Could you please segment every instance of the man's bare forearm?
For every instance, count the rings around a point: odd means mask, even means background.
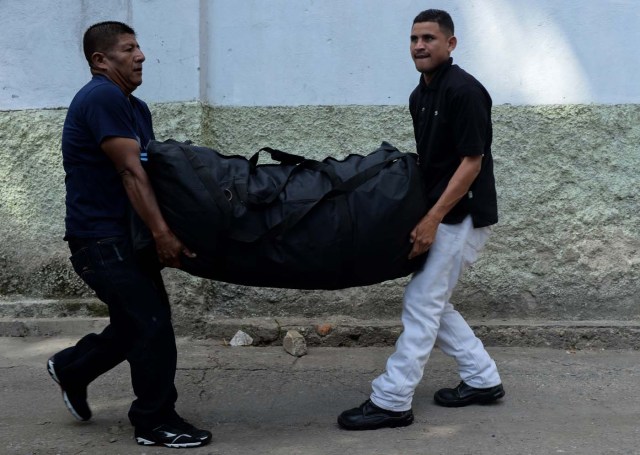
[[[471,186],[477,177],[481,170],[482,156],[464,157],[445,190],[437,202],[429,211],[427,215],[440,222],[453,208],[463,197],[467,195]]]
[[[420,221],[410,234],[410,240],[413,244],[413,248],[409,255],[409,259],[423,254],[430,248],[434,241],[438,227],[442,220],[461,199],[466,195],[481,170],[482,156],[464,157],[459,166],[449,182],[444,192],[436,203]]]
[[[128,197],[133,207],[136,212],[147,226],[155,238],[165,235],[170,232],[170,228],[165,221],[159,208],[155,194],[145,172],[140,165],[140,169],[132,169],[126,168],[119,171],[122,178],[123,184]]]

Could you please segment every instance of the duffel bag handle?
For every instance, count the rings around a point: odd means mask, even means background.
[[[249,205],[255,207],[267,205],[273,203],[284,189],[294,173],[304,169],[312,170],[324,173],[329,179],[333,188],[343,184],[341,180],[332,168],[326,163],[281,151],[267,147],[264,147],[254,154],[249,160],[251,171],[254,174],[260,152],[265,151],[269,153],[274,160],[278,161],[283,165],[293,165],[286,177],[274,191],[268,197],[259,199],[247,192],[245,184],[243,192],[247,193],[245,202]]]
[[[306,158],[302,156],[293,154],[268,147],[263,147],[250,158],[249,161],[253,172],[257,164],[260,152],[265,151],[270,154],[272,159],[279,162],[284,165],[300,165],[297,167],[313,170],[324,173],[329,177],[333,185],[337,185],[341,183],[341,179],[337,175],[331,166],[323,162],[317,160]]]
[[[399,156],[390,157],[383,161],[359,173],[345,181],[335,185],[333,189],[328,192],[313,203],[302,209],[289,215],[279,223],[271,228],[265,235],[268,238],[274,238],[289,230],[299,222],[315,207],[323,201],[330,198],[335,197],[351,192],[361,185],[375,176],[383,169],[397,160],[403,158],[399,151]]]
[[[262,235],[257,235],[249,233],[238,233],[230,232],[229,237],[238,241],[250,243],[265,238],[274,238],[282,234],[292,228],[299,222],[315,207],[326,199],[344,194],[354,190],[379,173],[384,168],[390,164],[400,159],[405,159],[410,155],[404,154],[396,150],[397,154],[392,155],[383,161],[364,170],[343,182],[340,182],[329,191],[312,203],[295,212],[290,214],[279,223],[271,227],[267,232]],[[319,163],[323,165],[326,163]]]
[[[306,160],[304,157],[268,147],[263,147],[254,154],[249,160],[250,167],[252,174],[255,170],[259,157],[260,153],[264,151],[270,154],[271,158],[275,161],[277,161],[285,165],[296,165]]]

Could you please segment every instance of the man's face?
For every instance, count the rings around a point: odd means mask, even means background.
[[[441,29],[438,23],[434,22],[418,22],[413,25],[411,32],[410,51],[417,70],[422,73],[427,77],[435,71],[438,67],[449,59],[451,53],[456,45],[456,37],[445,34]]]
[[[142,64],[145,58],[134,35],[128,34],[124,34],[119,37],[118,42],[114,45],[112,49],[104,53],[105,74],[128,94],[142,84]]]

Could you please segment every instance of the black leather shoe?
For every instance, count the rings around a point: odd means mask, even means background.
[[[67,408],[74,417],[81,421],[86,421],[90,419],[92,414],[87,402],[87,391],[86,387],[72,386],[61,381],[55,369],[55,355],[47,361],[47,370],[52,379],[60,386],[64,402]]]
[[[502,384],[488,388],[474,388],[461,381],[460,384],[454,389],[447,388],[441,389],[435,393],[434,400],[438,405],[446,407],[461,407],[473,404],[488,404],[502,398],[505,394]]]
[[[338,418],[338,423],[341,428],[348,430],[372,430],[386,427],[391,428],[407,426],[413,423],[414,418],[412,410],[398,412],[385,410],[377,406],[368,399],[361,406],[343,412]]]

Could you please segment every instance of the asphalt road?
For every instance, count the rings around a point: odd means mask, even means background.
[[[414,400],[415,423],[411,427],[352,433],[338,428],[335,417],[343,410],[358,405],[368,397],[371,380],[381,371],[392,348],[309,348],[308,355],[296,359],[279,347],[228,347],[215,340],[179,339],[179,365],[176,382],[180,395],[177,407],[182,417],[214,432],[212,444],[188,452],[194,454],[327,455],[500,454],[640,454],[640,351],[626,350],[570,351],[534,348],[489,348],[499,366],[507,394],[499,404],[453,409],[441,408],[433,403],[432,396],[437,389],[458,384],[454,361],[435,351]],[[73,338],[0,337],[0,453],[25,455],[80,454],[166,454],[175,449],[136,446],[126,414],[133,397],[126,363],[96,380],[89,388],[89,400],[95,417],[88,423],[76,422],[63,405],[58,388],[45,372],[45,361],[52,353],[75,342]]]

